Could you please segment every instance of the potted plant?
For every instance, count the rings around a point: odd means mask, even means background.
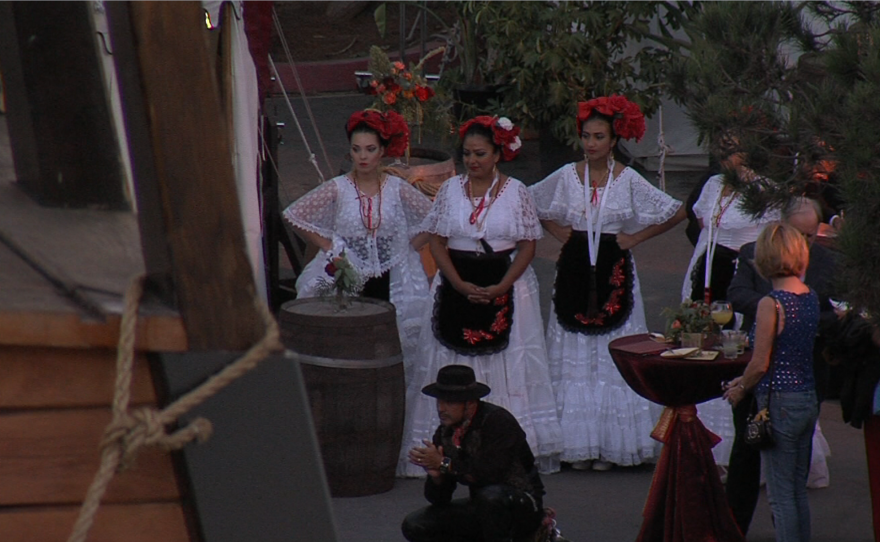
[[[497,88],[491,66],[493,56],[486,46],[482,21],[480,13],[485,2],[473,1],[443,3],[443,9],[439,11],[430,8],[423,2],[401,2],[400,4],[419,9],[423,15],[440,24],[441,32],[432,36],[445,42],[446,49],[439,68],[440,86],[453,97],[453,115],[457,121],[488,112],[492,100],[498,98]],[[374,14],[380,33],[384,33],[386,18],[386,4],[382,3],[376,10]],[[449,9],[454,10],[454,14],[449,14]]]
[[[686,299],[679,306],[664,308],[660,314],[666,318],[666,325],[665,336],[674,342],[680,342],[682,347],[696,346],[702,348],[712,333],[714,322],[709,305],[701,301],[693,301]]]
[[[423,129],[444,135],[449,132],[448,104],[442,99],[428,83],[423,72],[425,63],[429,59],[444,52],[443,47],[432,50],[416,64],[408,67],[401,61],[391,61],[386,53],[379,47],[373,46],[370,50],[370,58],[368,68],[372,76],[367,83],[367,93],[376,96],[372,107],[380,111],[393,110],[403,116],[412,127],[417,143],[421,143]]]

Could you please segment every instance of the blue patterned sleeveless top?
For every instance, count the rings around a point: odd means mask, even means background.
[[[784,329],[776,338],[771,369],[761,380],[756,388],[756,393],[768,393],[771,373],[773,391],[798,392],[815,390],[815,382],[813,364],[813,349],[819,321],[819,304],[817,294],[811,289],[808,293],[796,294],[781,290],[773,290],[769,295],[778,301],[784,313]],[[754,337],[754,325],[751,336]]]

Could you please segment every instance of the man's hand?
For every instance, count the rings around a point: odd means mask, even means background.
[[[426,470],[427,473],[434,478],[441,476],[440,468],[443,458],[443,449],[434,445],[431,441],[423,440],[425,447],[415,447],[410,450],[408,454],[408,458],[411,463],[420,466]]]

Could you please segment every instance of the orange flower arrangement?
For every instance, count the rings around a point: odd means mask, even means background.
[[[421,126],[429,121],[434,122],[446,119],[445,104],[435,98],[436,94],[423,75],[424,64],[430,58],[444,52],[445,48],[441,47],[431,51],[417,64],[409,68],[401,61],[392,62],[381,48],[372,46],[369,67],[372,77],[366,89],[367,93],[377,97],[371,107],[381,111],[394,111],[403,116],[410,125]]]

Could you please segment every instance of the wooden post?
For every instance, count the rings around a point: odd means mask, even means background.
[[[132,2],[122,6],[108,5],[114,48],[128,38],[133,45],[142,91],[144,121],[149,132],[149,142],[153,177],[136,176],[136,189],[139,201],[159,202],[159,207],[148,216],[140,215],[142,242],[156,244],[154,251],[161,256],[166,242],[177,303],[186,328],[190,348],[198,350],[245,350],[263,335],[263,325],[254,305],[256,297],[251,267],[246,255],[244,236],[231,159],[231,147],[215,74],[211,67],[204,39],[204,14],[198,2]],[[127,85],[123,90],[123,101],[138,99]],[[133,66],[118,65],[117,69],[121,74]],[[147,260],[148,272],[164,270],[151,268]],[[132,155],[143,149],[132,147]]]
[[[3,67],[7,102],[8,126],[18,185],[40,203],[47,206],[123,210],[131,208],[125,196],[124,174],[97,46],[90,2],[0,2],[0,63]]]

